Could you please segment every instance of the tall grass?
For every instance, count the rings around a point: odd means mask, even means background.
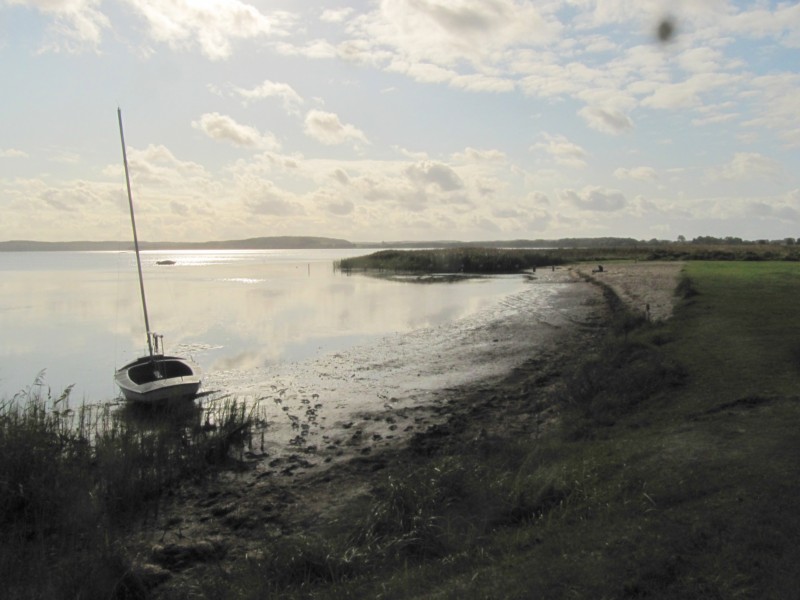
[[[109,405],[70,407],[69,388],[56,398],[40,382],[0,405],[0,526],[4,532],[0,542],[0,581],[4,582],[6,597],[33,598],[128,597],[142,587],[129,572],[130,560],[119,541],[129,522],[142,518],[158,508],[159,499],[181,480],[206,477],[226,458],[231,447],[242,442],[249,432],[252,413],[241,404],[230,400],[205,414],[193,402],[162,410],[113,409]]]
[[[442,273],[470,273],[479,274],[502,273],[516,273],[526,269],[563,264],[556,251],[548,251],[481,248],[455,248],[450,249],[405,251],[391,250],[380,251],[370,255],[345,259],[336,262],[335,267],[342,270],[379,270],[403,273],[407,272]]]

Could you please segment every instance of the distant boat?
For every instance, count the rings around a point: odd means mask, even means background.
[[[131,220],[148,348],[148,354],[118,369],[115,374],[115,380],[126,400],[134,402],[154,403],[185,398],[194,398],[201,384],[200,371],[198,366],[188,359],[175,356],[167,356],[163,354],[163,336],[151,332],[147,308],[131,190],[127,158],[123,130],[121,110],[117,110]],[[160,341],[162,351],[158,350]]]
[[[169,259],[165,259],[167,260],[160,260],[155,263],[158,265],[175,265],[177,261]]]

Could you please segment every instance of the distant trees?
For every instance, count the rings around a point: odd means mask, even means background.
[[[711,236],[699,236],[692,239],[690,243],[700,245],[793,245],[800,244],[800,238],[795,239],[791,237],[775,240],[764,239],[750,240],[743,240],[742,238],[729,236],[722,238]],[[678,236],[678,242],[686,241],[684,236]]]

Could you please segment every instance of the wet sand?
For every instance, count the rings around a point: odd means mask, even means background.
[[[226,379],[226,395],[206,402],[211,405],[234,398],[248,402],[266,425],[247,455],[254,469],[265,475],[297,476],[393,446],[447,418],[442,409],[456,390],[503,377],[537,353],[555,344],[566,333],[596,318],[594,311],[600,300],[597,288],[575,278],[567,269],[529,274],[524,291],[510,295],[490,309],[439,327],[420,329],[411,333],[389,336],[376,343],[360,346],[315,360],[258,370]]]
[[[315,528],[357,496],[367,493],[386,464],[408,458],[408,451],[419,457],[444,444],[458,444],[493,435],[536,437],[552,425],[557,414],[556,399],[562,374],[579,362],[600,338],[609,314],[600,289],[585,280],[594,277],[611,286],[632,309],[649,302],[652,318],[667,318],[674,304],[673,293],[681,266],[676,263],[628,263],[608,266],[602,274],[592,274],[590,265],[540,272],[530,278],[530,290],[512,296],[488,314],[439,328],[392,338],[273,375],[269,380],[256,376],[234,392],[261,402],[268,423],[262,439],[257,433],[252,447],[241,454],[242,470],[226,472],[202,487],[187,485],[161,507],[158,516],[146,524],[134,540],[141,568],[155,580],[166,580],[157,590],[165,598],[177,587],[185,591],[197,584],[210,559],[218,569],[256,555],[269,539]]]

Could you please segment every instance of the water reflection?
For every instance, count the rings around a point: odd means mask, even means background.
[[[308,251],[144,252],[143,268],[152,329],[165,336],[167,352],[186,354],[197,360],[206,373],[261,368],[313,358],[396,333],[434,326],[478,312],[525,285],[520,277],[487,278],[431,285],[410,285],[409,281],[336,273],[332,261],[359,253],[358,251]],[[56,390],[75,383],[74,397],[100,401],[117,396],[113,380],[114,369],[144,353],[146,343],[133,253],[0,253],[0,273],[4,280],[0,306],[0,332],[4,339],[0,353],[0,397],[10,396],[31,383],[40,369],[46,369],[45,381]],[[162,260],[175,260],[174,265],[157,265]]]

